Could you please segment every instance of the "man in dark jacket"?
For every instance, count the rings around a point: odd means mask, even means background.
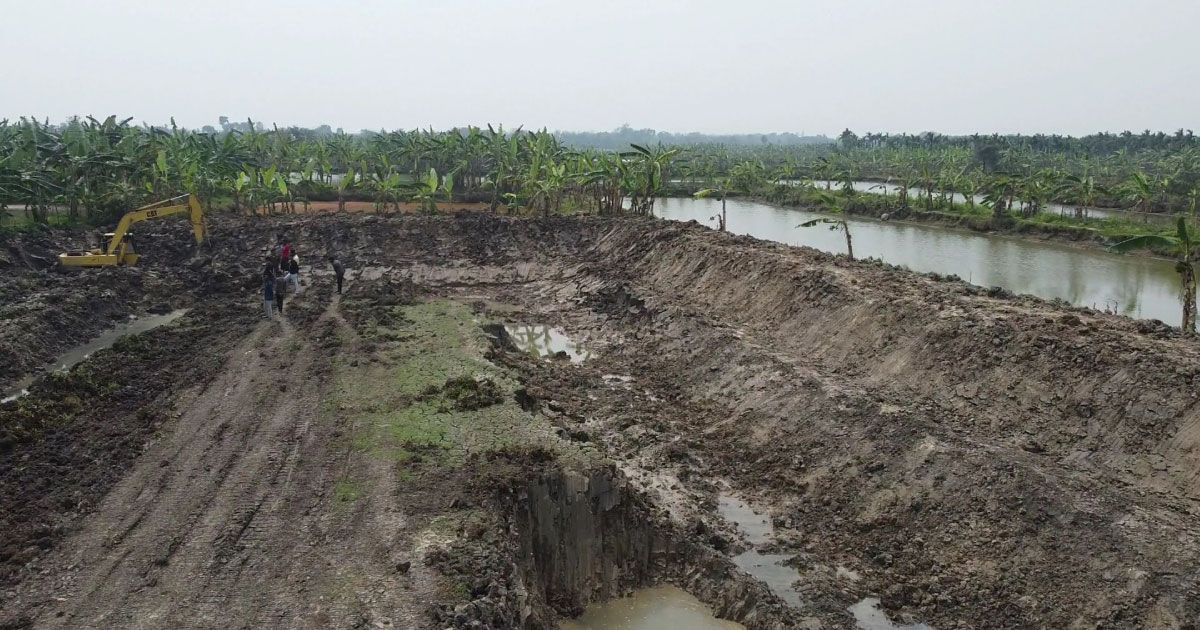
[[[335,275],[337,287],[337,293],[340,294],[342,293],[343,282],[345,273],[345,267],[336,256],[331,256],[330,259]]]
[[[262,272],[262,280],[265,314],[268,319],[273,319],[274,314],[273,308],[275,301],[275,275],[277,262],[273,259],[268,259]]]
[[[274,296],[277,309],[282,316],[283,313],[284,298],[287,288],[287,281],[285,276],[281,274],[275,276],[274,281]]]

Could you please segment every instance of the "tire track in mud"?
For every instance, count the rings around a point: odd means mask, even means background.
[[[196,430],[172,437],[170,453],[160,460],[152,448],[139,466],[116,488],[92,520],[98,525],[85,526],[83,540],[102,541],[100,549],[89,549],[86,543],[73,564],[87,567],[92,559],[122,548],[124,552],[94,576],[82,572],[77,578],[81,586],[75,610],[61,618],[66,626],[93,620],[131,625],[141,618],[156,618],[164,608],[177,606],[171,601],[154,606],[140,600],[158,600],[147,589],[168,593],[176,587],[202,580],[203,571],[177,576],[180,567],[198,568],[200,558],[221,538],[211,530],[229,520],[228,495],[251,483],[262,472],[261,451],[241,452],[265,428],[255,412],[237,408],[252,395],[251,388],[262,381],[244,376],[263,372],[263,363],[254,349],[268,333],[267,326],[260,327],[253,338],[236,350],[234,361],[228,365],[218,387],[210,387],[178,421],[180,427],[195,426]],[[124,528],[130,533],[115,540],[105,535],[110,513],[117,524],[129,516],[128,508],[135,510],[134,524]],[[176,461],[158,481],[160,492],[146,493],[145,488],[157,474],[155,462],[170,461]],[[276,426],[288,418],[278,414],[268,422]],[[271,344],[277,349],[283,338]],[[183,558],[174,558],[182,550]],[[136,483],[148,477],[147,483]]]
[[[319,418],[324,366],[333,358],[293,325],[262,323],[235,351],[220,376],[205,389],[182,396],[174,433],[151,447],[94,512],[45,564],[54,581],[31,578],[21,585],[19,598],[39,628],[104,627],[138,628],[223,627],[228,625],[301,627],[349,626],[362,620],[382,592],[361,593],[362,576],[371,573],[376,586],[395,586],[393,539],[405,516],[396,510],[394,468],[352,454],[337,422]],[[334,500],[334,486],[353,469],[356,477],[369,480],[367,496],[346,509]],[[339,313],[336,295],[308,331],[349,329]],[[414,621],[422,611],[395,601],[380,604],[390,613]]]

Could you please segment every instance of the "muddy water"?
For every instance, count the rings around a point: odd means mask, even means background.
[[[801,577],[797,570],[784,563],[791,557],[787,554],[760,554],[754,547],[769,543],[774,535],[773,526],[766,515],[755,511],[750,505],[730,495],[719,495],[718,500],[718,512],[728,521],[736,525],[752,548],[732,558],[737,566],[764,583],[779,597],[793,606],[800,606],[802,602],[792,585]],[[855,617],[858,628],[865,630],[934,630],[929,626],[922,623],[903,625],[894,624],[879,607],[879,598],[865,598],[847,609]],[[858,581],[858,574],[844,567],[837,567],[837,573]]]
[[[575,364],[591,358],[592,354],[559,329],[544,325],[514,324],[505,324],[505,328],[519,349],[539,358],[550,358],[562,351]]]
[[[631,596],[590,607],[580,618],[560,623],[563,630],[724,630],[745,629],[741,624],[715,618],[710,610],[700,601],[685,591],[673,586],[661,586],[637,591]]]
[[[872,597],[868,597],[848,608],[854,616],[858,627],[862,630],[934,630],[931,626],[923,623],[903,624],[897,624],[891,621],[879,607],[880,599]]]
[[[856,257],[872,257],[921,272],[952,274],[979,286],[993,286],[1050,299],[1062,299],[1076,305],[1111,310],[1124,315],[1143,319],[1156,318],[1173,325],[1179,325],[1178,279],[1171,262],[1162,259],[1112,254],[1102,250],[904,222],[888,222],[848,217]],[[749,201],[729,200],[728,205],[729,231],[794,245],[804,245],[835,253],[845,253],[845,234],[820,226],[798,229],[797,224],[821,215]],[[665,198],[656,203],[656,214],[669,220],[694,220],[715,227],[712,217],[720,211],[720,200]]]
[[[800,576],[797,570],[785,564],[790,556],[785,554],[760,553],[755,547],[768,543],[773,535],[773,526],[765,515],[755,512],[749,505],[734,497],[722,494],[718,499],[718,510],[722,517],[737,526],[750,544],[751,548],[733,558],[733,562],[745,572],[766,584],[777,595],[792,606],[800,606],[802,602],[792,585]]]
[[[111,346],[121,337],[145,332],[173,322],[187,312],[185,308],[164,314],[146,316],[130,320],[106,332],[87,343],[71,349],[59,356],[45,368],[44,372],[65,371],[86,359],[96,352]],[[28,393],[28,387],[43,373],[36,373],[20,381],[0,399],[0,403],[12,401]]]

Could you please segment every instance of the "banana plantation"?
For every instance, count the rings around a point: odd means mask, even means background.
[[[452,199],[488,203],[490,208],[550,213],[584,209],[604,214],[651,212],[677,150],[633,145],[626,151],[568,150],[549,132],[470,127],[466,130],[319,134],[297,128],[263,130],[251,121],[242,130],[203,134],[172,125],[168,128],[136,126],[112,116],[102,121],[88,117],[56,126],[30,119],[0,122],[0,206],[21,210],[26,221],[44,223],[50,220],[104,222],[143,202],[189,193],[198,195],[210,208],[217,203],[242,211],[286,212],[315,200],[331,201],[368,200],[383,212],[410,201],[426,212],[436,212],[438,203]]]
[[[348,133],[290,127],[265,129],[252,121],[199,132],[176,127],[136,126],[112,116],[102,121],[91,117],[58,124],[30,119],[0,122],[0,203],[10,215],[27,222],[70,221],[103,222],[144,202],[186,193],[197,194],[208,204],[244,211],[286,212],[314,201],[368,201],[384,212],[409,202],[424,212],[435,212],[442,201],[484,202],[490,209],[543,214],[572,211],[649,214],[665,187],[674,195],[715,188],[732,194],[778,196],[785,188],[838,190],[851,197],[865,185],[885,194],[892,212],[954,210],[997,217],[1038,215],[1057,203],[1056,213],[1083,220],[1096,207],[1125,209],[1140,214],[1194,214],[1200,201],[1200,145],[1191,134],[1101,134],[1082,138],[1027,136],[856,135],[847,130],[834,142],[795,144],[630,144],[622,152],[564,143],[551,132],[471,127],[443,132],[427,130]],[[598,146],[611,146],[599,133],[587,137]]]
[[[684,184],[707,185],[720,179],[744,193],[764,193],[781,181],[852,193],[869,181],[877,191],[894,196],[894,209],[940,210],[962,205],[969,211],[989,211],[1002,218],[1012,211],[1028,217],[1045,211],[1054,203],[1076,218],[1087,219],[1090,207],[1121,209],[1143,214],[1194,214],[1200,201],[1200,144],[1191,133],[1163,134],[1100,134],[1077,139],[1052,136],[980,136],[954,137],[931,134],[892,136],[868,134],[860,138],[848,130],[835,142],[818,145],[744,147],[694,146],[678,170]]]

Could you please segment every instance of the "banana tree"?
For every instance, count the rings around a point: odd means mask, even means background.
[[[345,212],[345,195],[356,185],[356,173],[353,167],[349,167],[341,178],[337,180],[335,186],[337,195],[338,211]]]
[[[1108,190],[1097,182],[1096,178],[1091,173],[1086,167],[1081,175],[1070,174],[1065,176],[1058,190],[1059,195],[1079,202],[1075,204],[1074,213],[1077,219],[1084,219],[1087,215],[1087,208],[1094,206],[1100,196],[1109,194]]]
[[[1132,204],[1131,210],[1136,213],[1140,213],[1147,220],[1153,203],[1158,194],[1155,188],[1153,181],[1142,172],[1135,172],[1129,178],[1119,189],[1122,199]]]
[[[721,203],[721,211],[719,215],[715,217],[718,221],[718,230],[724,232],[727,228],[726,199],[727,194],[730,184],[729,180],[725,179],[715,188],[708,188],[697,191],[693,196],[698,199],[719,196]]]
[[[377,210],[386,210],[390,205],[392,209],[399,211],[399,201],[404,189],[404,181],[399,173],[392,172],[383,177],[377,176],[370,184],[376,193],[375,206]]]
[[[976,199],[981,188],[981,183],[982,173],[976,170],[964,170],[961,175],[958,181],[959,188],[968,206],[972,211],[975,209]]]
[[[1000,175],[993,178],[988,184],[983,203],[993,209],[993,220],[997,222],[1006,222],[1009,218],[1009,210],[1012,205],[1012,201],[1018,190],[1017,181],[1006,175]]]
[[[1186,333],[1194,335],[1196,331],[1197,295],[1197,285],[1195,265],[1200,244],[1193,241],[1185,219],[1178,217],[1176,235],[1141,235],[1119,242],[1112,246],[1113,251],[1126,252],[1138,249],[1149,248],[1171,252],[1176,257],[1175,270],[1179,274],[1181,283],[1182,320],[1181,327]]]
[[[622,153],[620,157],[631,162],[638,181],[630,191],[631,205],[635,213],[652,214],[656,196],[662,185],[663,173],[668,167],[673,157],[679,153],[680,149],[666,149],[660,145],[652,149],[636,144],[630,144],[634,151]]]
[[[840,230],[844,232],[847,249],[847,255],[850,260],[855,260],[852,244],[852,237],[849,225],[841,215],[837,217],[820,217],[801,223],[796,227],[801,228],[813,227],[821,224],[828,225],[830,230]],[[817,200],[823,211],[831,214],[844,215],[845,211],[837,197],[829,192],[817,191]]]
[[[439,195],[449,199],[453,189],[453,175],[449,174],[443,178],[439,178],[437,171],[431,167],[425,177],[421,178],[407,186],[410,191],[410,200],[418,204],[420,212],[427,214],[434,214],[438,212],[437,202]]]

